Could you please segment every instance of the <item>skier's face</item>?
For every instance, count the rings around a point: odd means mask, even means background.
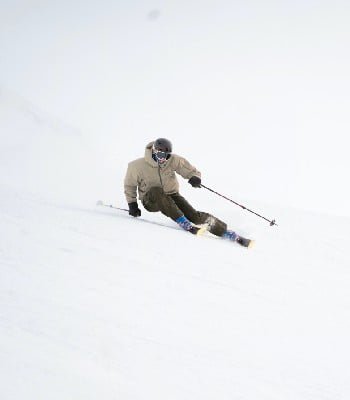
[[[158,163],[161,164],[165,162],[167,160],[170,153],[158,149],[154,149],[153,152]]]

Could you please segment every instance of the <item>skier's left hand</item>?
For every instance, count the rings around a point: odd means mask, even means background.
[[[201,178],[200,178],[197,176],[193,176],[189,179],[188,183],[192,185],[192,187],[199,188],[201,187]]]

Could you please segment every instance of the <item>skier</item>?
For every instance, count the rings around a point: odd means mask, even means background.
[[[204,225],[210,233],[236,242],[245,247],[249,247],[251,241],[238,235],[233,231],[227,229],[227,224],[216,217],[206,212],[198,211],[192,207],[189,203],[179,192],[179,185],[175,172],[185,178],[195,188],[201,188],[201,173],[184,158],[178,155],[172,153],[172,143],[167,139],[163,138],[159,138],[147,144],[144,157],[134,160],[129,163],[124,181],[124,191],[129,208],[129,215],[136,217],[141,216],[141,211],[138,205],[137,198],[137,191],[140,200],[147,211],[152,212],[161,212],[174,221],[183,229],[193,234],[198,234],[202,229],[195,225]]]

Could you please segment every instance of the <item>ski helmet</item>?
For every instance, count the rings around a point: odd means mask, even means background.
[[[167,139],[163,138],[159,138],[154,142],[152,151],[152,155],[155,161],[159,163],[159,164],[163,164],[164,163],[170,158],[172,150],[172,146],[171,142]]]
[[[160,151],[166,152],[167,153],[171,153],[172,151],[172,145],[170,141],[168,139],[164,138],[159,138],[155,140],[154,145],[154,149]]]

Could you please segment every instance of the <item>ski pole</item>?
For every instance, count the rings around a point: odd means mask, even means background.
[[[104,204],[100,199],[99,201],[97,201],[96,205],[103,206],[119,210],[129,212],[129,210],[124,208],[114,207],[116,206]]]
[[[248,211],[269,222],[271,227],[272,226],[274,225],[278,226],[275,221],[275,219],[271,220],[270,220],[259,214],[254,211],[253,211],[242,205],[225,196],[202,184],[200,186],[206,189],[231,202],[237,205],[243,209]]]

